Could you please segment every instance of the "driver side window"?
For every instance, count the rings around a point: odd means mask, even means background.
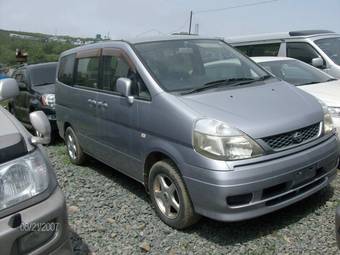
[[[132,89],[131,93],[136,97],[141,99],[150,100],[150,95],[142,79],[135,69],[134,71],[133,69],[126,59],[121,53],[116,51],[115,54],[109,55],[102,55],[102,80],[101,89],[107,91],[113,92],[117,92],[116,83],[118,79],[123,77],[131,79],[132,83]]]

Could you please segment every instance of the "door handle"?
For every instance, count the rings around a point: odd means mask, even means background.
[[[104,108],[104,109],[108,108],[108,103],[99,101],[98,103],[97,101],[97,106],[100,108]]]
[[[91,105],[96,105],[97,104],[96,100],[90,99],[87,100],[91,107]]]

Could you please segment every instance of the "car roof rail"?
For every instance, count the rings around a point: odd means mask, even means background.
[[[289,32],[289,35],[293,37],[296,36],[307,36],[320,34],[324,34],[335,33],[334,31],[326,30],[302,30],[298,31],[293,31]]]

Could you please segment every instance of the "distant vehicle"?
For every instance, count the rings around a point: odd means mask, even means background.
[[[82,164],[88,154],[144,184],[150,195],[157,214],[169,226],[180,229],[187,227],[196,222],[200,215],[223,221],[236,221],[256,217],[284,207],[307,197],[328,185],[336,175],[339,151],[336,133],[327,107],[320,104],[316,98],[301,90],[274,77],[262,68],[227,44],[223,40],[178,35],[151,39],[138,39],[126,41],[114,41],[94,44],[69,50],[60,55],[56,88],[56,114],[60,134],[65,140],[69,157],[74,164]]]
[[[296,59],[281,57],[253,57],[252,59],[257,63],[264,67],[268,71],[277,77],[291,84],[295,85],[299,88],[311,94],[321,100],[327,105],[333,120],[333,122],[338,131],[338,135],[340,135],[340,81],[314,67]]]
[[[52,129],[52,140],[54,140],[58,134],[56,122],[55,109],[55,85],[57,62],[52,62],[48,63],[29,65],[25,65],[15,70],[12,76],[19,83],[19,95],[9,102],[8,107],[9,111],[28,128],[32,128],[30,124],[29,116],[31,112],[39,110],[43,111],[47,116],[50,122]],[[36,135],[40,136],[37,132]]]
[[[286,33],[266,34],[254,35],[229,38],[226,40],[245,54],[251,57],[264,56],[274,56],[289,57],[297,59],[321,69],[325,72],[336,78],[340,78],[340,34],[325,30],[305,30],[301,31],[294,31]]]
[[[17,119],[0,105],[0,121],[1,125],[0,132],[0,239],[1,255],[28,254],[44,255],[49,254],[72,254],[72,249],[69,241],[67,215],[64,196],[58,185],[54,171],[41,144],[49,143],[51,128],[45,114],[40,111],[30,113],[31,124],[40,132],[41,136],[37,137],[32,136]],[[19,93],[17,82],[13,79],[1,79],[0,84],[0,102],[15,96]]]

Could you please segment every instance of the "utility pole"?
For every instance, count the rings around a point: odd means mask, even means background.
[[[189,36],[191,34],[191,30],[192,22],[193,11],[190,11],[190,16],[189,29]]]

